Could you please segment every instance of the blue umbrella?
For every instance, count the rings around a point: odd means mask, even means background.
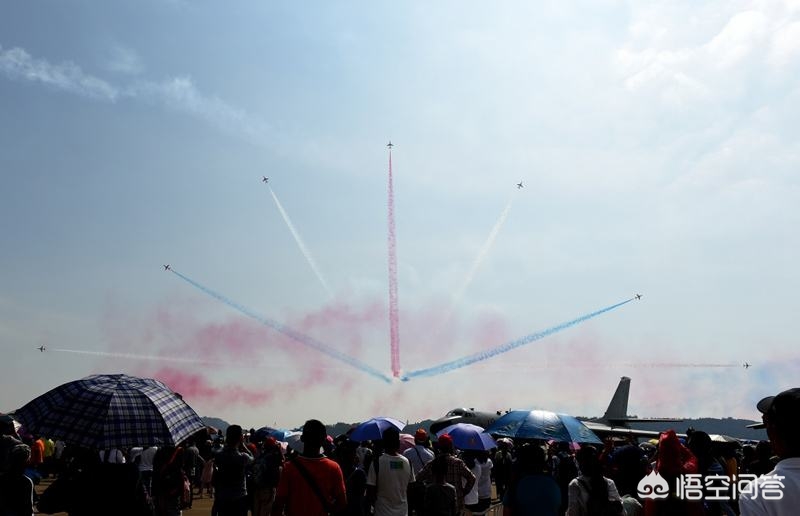
[[[290,430],[281,429],[277,429],[270,427],[266,426],[260,428],[255,432],[254,437],[255,440],[260,442],[261,441],[268,437],[272,437],[278,441],[286,442],[287,437],[296,433]]]
[[[179,395],[157,380],[117,374],[113,375],[95,375],[61,385],[36,398],[15,412],[15,416],[29,432],[63,440],[67,443],[100,449],[158,445],[176,445],[196,432],[206,428],[199,416]]]
[[[568,442],[603,444],[601,440],[587,427],[580,421],[572,416],[541,410],[528,411],[524,410],[516,410],[503,415],[487,428],[486,432],[496,436],[519,438],[549,440]]]
[[[370,440],[378,440],[382,439],[383,432],[387,429],[393,427],[399,431],[406,427],[404,423],[396,419],[388,417],[376,417],[359,424],[350,435],[350,440],[360,442]]]
[[[497,447],[496,443],[492,437],[484,431],[482,427],[476,425],[464,423],[457,423],[444,428],[435,434],[439,437],[445,434],[449,434],[453,440],[453,445],[457,448],[463,450],[487,450]]]

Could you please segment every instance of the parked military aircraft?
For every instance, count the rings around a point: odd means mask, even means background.
[[[640,418],[627,415],[628,403],[631,379],[627,377],[622,377],[604,415],[600,418],[584,420],[584,424],[601,437],[608,436],[659,437],[660,432],[634,429],[629,427],[630,423],[671,423],[683,421],[681,419],[667,418]],[[505,413],[500,411],[492,412],[477,411],[473,408],[457,408],[450,411],[441,418],[433,422],[431,426],[431,432],[435,433],[448,426],[457,423],[469,423],[486,428]]]

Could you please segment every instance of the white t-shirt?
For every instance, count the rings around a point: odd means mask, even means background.
[[[481,473],[479,477],[476,473],[476,484],[478,487],[478,495],[479,499],[491,498],[492,492],[491,472],[493,464],[490,458],[484,463],[480,464],[481,468]]]
[[[377,475],[377,486],[376,482],[376,473],[374,463],[370,468],[367,479],[367,485],[376,486],[377,497],[375,505],[375,516],[407,516],[408,512],[407,494],[407,487],[416,478],[408,460],[403,455],[391,455],[383,454],[377,460],[379,464],[379,471]]]
[[[756,489],[740,493],[739,504],[740,511],[742,516],[796,516],[800,507],[800,458],[788,458],[780,461],[772,471],[754,481],[758,484]],[[776,485],[776,474],[785,478],[780,479],[784,487],[770,490],[772,495],[777,491],[782,492],[782,499],[765,499],[763,488],[765,483],[769,480],[772,487]]]
[[[472,488],[469,492],[465,494],[464,499],[464,505],[473,505],[478,503],[479,499],[478,491],[479,489],[479,480],[481,477],[481,472],[482,468],[480,463],[476,461],[473,466],[470,470],[476,478],[476,482],[474,483]]]

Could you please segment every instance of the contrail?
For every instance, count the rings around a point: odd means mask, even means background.
[[[293,236],[300,250],[314,273],[322,285],[329,297],[332,298],[333,294],[328,284],[317,265],[311,253],[308,249],[296,228],[271,187],[268,188],[280,213]]]
[[[151,355],[113,352],[90,350],[81,350],[61,348],[46,348],[46,351],[52,352],[78,354],[112,358],[119,358],[137,360],[161,361],[202,364],[211,365],[215,363],[214,361],[184,357],[169,356],[157,355]]]
[[[334,359],[351,366],[361,371],[390,384],[391,378],[374,368],[311,337],[303,334],[271,319],[259,315],[247,308],[235,302],[171,268],[168,270],[192,286],[243,314],[265,325],[310,348],[320,352]]]
[[[479,362],[483,361],[559,332],[622,306],[636,299],[632,298],[549,328],[490,349],[435,366],[410,372],[403,377],[403,381],[418,377],[426,377],[435,376]]]
[[[399,322],[397,266],[394,201],[392,162],[392,145],[390,141],[389,146],[388,191],[388,248],[389,304],[390,340],[391,350],[391,369],[394,377],[398,378],[400,374]]]
[[[555,369],[586,370],[633,368],[742,368],[741,364],[735,363],[705,363],[701,362],[695,363],[673,362],[611,362],[577,363],[572,362],[558,363],[549,362],[541,365],[525,365],[494,368],[488,368],[482,367],[479,369],[480,373],[497,373],[506,374],[512,372],[538,371]]]
[[[459,289],[453,294],[450,306],[446,313],[442,322],[440,328],[446,325],[449,321],[455,309],[462,299],[467,289],[473,281],[476,274],[492,247],[496,238],[505,222],[507,218],[514,201],[515,195],[512,195],[504,209],[496,222],[484,244],[480,250]]]
[[[74,354],[134,360],[187,363],[220,366],[238,366],[255,367],[259,369],[282,370],[286,367],[282,365],[277,365],[263,364],[251,361],[245,362],[240,362],[224,361],[172,356],[123,353],[89,350],[82,350],[59,348],[46,348],[45,352],[69,353]],[[348,368],[327,366],[314,366],[320,369],[345,372]]]

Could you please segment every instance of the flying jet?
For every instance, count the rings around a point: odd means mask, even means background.
[[[389,143],[388,142],[387,147],[391,150],[394,146],[391,142],[390,140]]]
[[[640,294],[636,294],[635,297],[638,301],[639,300],[642,298],[642,295]]]
[[[44,352],[46,349],[47,348],[43,345],[37,348],[40,352]]]
[[[627,410],[631,379],[627,377],[622,377],[604,415],[599,418],[583,420],[584,424],[599,436],[625,436],[655,438],[659,437],[660,432],[634,429],[629,426],[630,423],[671,423],[683,421],[682,419],[664,418],[640,418],[627,415]],[[469,423],[486,428],[505,413],[500,411],[493,412],[483,412],[470,408],[457,408],[450,411],[441,418],[433,422],[430,428],[432,433],[436,433],[448,426],[457,423]]]
[[[743,365],[744,368],[747,369],[752,365],[746,362]]]
[[[516,185],[518,189],[520,189],[524,187],[523,184],[522,180],[521,182],[517,183],[517,185]]]
[[[171,270],[171,268],[169,264],[164,264],[166,265],[163,265],[165,271],[167,271]]]
[[[269,178],[265,176],[262,176],[262,182],[267,183],[269,182]]]

